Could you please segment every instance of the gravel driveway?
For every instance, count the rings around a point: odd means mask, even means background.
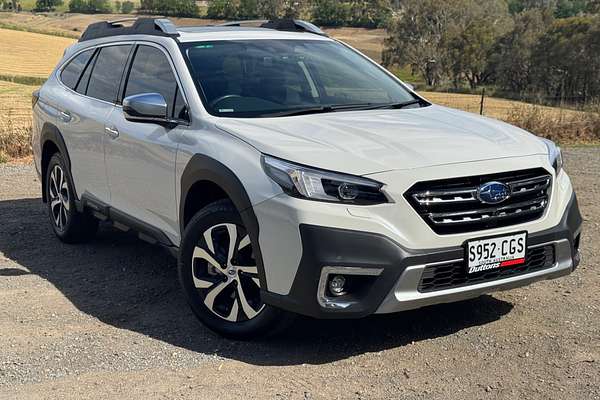
[[[32,165],[0,164],[0,399],[26,398],[101,399],[193,398],[198,399],[528,399],[600,399],[600,147],[581,147],[566,150],[566,166],[577,189],[584,219],[583,263],[575,273],[560,280],[540,282],[528,287],[459,303],[355,321],[319,321],[300,318],[286,335],[263,342],[235,342],[222,339],[203,328],[192,315],[178,289],[174,260],[163,251],[109,227],[103,227],[97,239],[87,245],[62,245],[53,235],[40,200],[39,183]]]

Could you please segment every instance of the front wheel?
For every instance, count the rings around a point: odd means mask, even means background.
[[[208,328],[224,336],[239,339],[246,339],[265,336],[279,330],[289,322],[290,316],[286,313],[262,302],[260,294],[261,285],[258,268],[253,249],[255,245],[252,241],[249,234],[233,204],[227,200],[221,200],[206,206],[192,218],[184,232],[178,265],[180,281],[189,304],[196,315]]]

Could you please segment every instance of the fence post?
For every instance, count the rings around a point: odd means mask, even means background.
[[[480,106],[480,115],[483,115],[484,108],[485,90],[485,86],[482,90]]]

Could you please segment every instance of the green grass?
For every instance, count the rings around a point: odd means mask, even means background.
[[[33,86],[41,86],[46,80],[46,78],[26,76],[20,76],[6,75],[0,74],[0,81],[5,81],[24,85]]]
[[[34,28],[23,25],[12,24],[10,23],[0,22],[0,28],[5,29],[21,31],[40,34],[70,38],[79,39],[79,34],[66,31],[56,31],[44,29]]]
[[[413,75],[411,70],[409,66],[401,67],[394,66],[394,67],[389,68],[390,72],[391,72],[401,80],[408,83],[412,84],[416,87],[424,86],[425,82],[420,75]]]

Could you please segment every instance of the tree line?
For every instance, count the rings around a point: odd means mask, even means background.
[[[215,19],[238,19],[243,20],[248,19],[265,18],[269,19],[278,17],[307,19],[317,24],[327,26],[356,26],[369,28],[384,27],[393,12],[393,3],[389,0],[212,0],[208,6],[207,17]]]
[[[600,98],[600,1],[532,0],[511,1],[499,0],[403,0],[399,10],[388,24],[388,37],[385,41],[383,63],[387,66],[409,66],[414,74],[419,74],[428,86],[458,89],[464,88],[475,89],[483,85],[490,86],[506,96],[529,97],[535,96],[575,103],[586,103]]]

